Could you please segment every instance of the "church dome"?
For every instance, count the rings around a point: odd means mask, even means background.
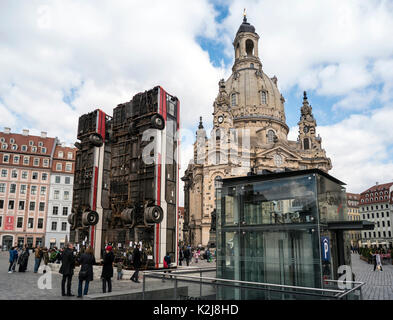
[[[255,33],[255,27],[248,23],[246,17],[244,17],[243,22],[240,26],[237,32],[237,34],[243,32],[248,32]]]

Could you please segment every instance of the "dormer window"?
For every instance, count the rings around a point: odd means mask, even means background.
[[[37,147],[34,146],[31,148],[32,152],[37,152]]]
[[[34,145],[34,142],[33,141],[29,141],[29,145],[32,146]]]
[[[63,152],[61,151],[58,152],[58,157],[61,158],[63,158]]]
[[[9,146],[5,143],[2,144],[2,149],[7,149],[8,147]]]
[[[14,144],[15,143],[15,139],[11,138],[10,140],[10,144]]]
[[[15,144],[12,145],[12,150],[16,151],[18,148],[19,147]]]
[[[38,144],[39,147],[42,147],[43,146],[43,142],[40,141]]]
[[[23,150],[21,151],[27,151],[27,146],[26,145],[22,145],[21,149]]]
[[[265,91],[261,91],[261,103],[263,104],[267,104],[267,92]]]
[[[236,98],[236,93],[233,93],[231,96],[231,106],[236,106],[237,103]]]

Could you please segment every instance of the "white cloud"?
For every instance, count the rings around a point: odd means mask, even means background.
[[[322,147],[326,150],[327,156],[332,159],[333,168],[329,173],[347,184],[347,190],[350,192],[360,193],[376,183],[374,182],[385,183],[393,181],[393,161],[391,157],[390,143],[393,138],[393,133],[391,129],[391,121],[393,118],[393,107],[387,107],[376,110],[371,115],[352,115],[337,124],[317,127],[317,134],[320,134],[322,138]],[[296,140],[298,132],[298,127],[292,127],[288,137],[293,140]]]

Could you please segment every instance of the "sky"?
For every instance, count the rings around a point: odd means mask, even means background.
[[[291,130],[288,137],[296,141],[303,94],[306,90],[318,125],[316,132],[322,136],[322,146],[332,161],[333,168],[329,173],[346,183],[348,192],[360,193],[375,184],[393,182],[393,1],[373,0],[229,0],[167,1],[51,0],[1,0],[0,5],[0,131],[9,126],[12,132],[22,133],[22,129],[29,129],[31,134],[39,134],[42,130],[68,144],[75,143],[78,117],[99,107],[109,114],[119,104],[130,100],[137,93],[161,84],[169,93],[177,96],[181,103],[181,125],[186,133],[182,139],[182,173],[192,155],[192,145],[201,115],[206,129],[212,128],[213,103],[218,91],[218,81],[229,77],[234,59],[233,40],[243,18],[243,11],[246,7],[248,22],[254,25],[259,36],[259,55],[263,65],[263,71],[270,77],[277,76],[279,88],[286,100],[285,107],[287,123]]]

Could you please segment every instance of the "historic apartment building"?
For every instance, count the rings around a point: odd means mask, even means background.
[[[48,208],[47,225],[46,229],[45,246],[50,247],[64,247],[65,243],[69,238],[69,228],[70,224],[67,221],[68,216],[71,212],[74,174],[76,153],[76,148],[67,147],[62,144],[56,145],[51,168],[52,168],[52,172],[50,180],[50,190]]]
[[[296,170],[318,168],[327,172],[333,167],[321,145],[322,139],[316,132],[316,121],[312,113],[312,109],[305,92],[300,110],[299,132],[297,141],[288,140],[289,128],[286,123],[284,104],[285,100],[278,88],[276,76],[271,78],[264,73],[259,54],[259,36],[252,25],[244,17],[233,42],[235,57],[231,76],[226,80],[219,80],[218,94],[213,104],[213,129],[208,139],[201,118],[197,133],[196,141],[194,145],[194,160],[188,166],[183,177],[185,197],[185,227],[184,237],[185,242],[194,246],[208,244],[211,227],[211,216],[215,208],[215,179],[247,175],[250,171],[256,174],[271,171]]]
[[[359,211],[359,206],[360,196],[359,194],[351,193],[346,193],[347,202],[347,206],[348,216],[350,221],[360,221],[361,217]],[[361,245],[361,232],[359,231],[349,231],[350,240],[351,242],[351,246],[356,247],[360,247]]]
[[[392,215],[393,193],[393,182],[382,184],[376,184],[360,194],[359,212],[362,220],[367,220],[375,223],[375,228],[371,231],[362,231],[362,246],[380,246],[393,247],[393,232],[392,228],[393,224]]]
[[[43,245],[45,233],[48,204],[51,169],[51,159],[56,143],[56,139],[47,137],[46,133],[42,132],[40,136],[35,136],[29,135],[29,130],[23,130],[22,134],[11,133],[10,128],[5,128],[4,132],[0,132],[0,241],[2,248],[9,247],[13,245],[22,245],[26,244],[30,246]]]

